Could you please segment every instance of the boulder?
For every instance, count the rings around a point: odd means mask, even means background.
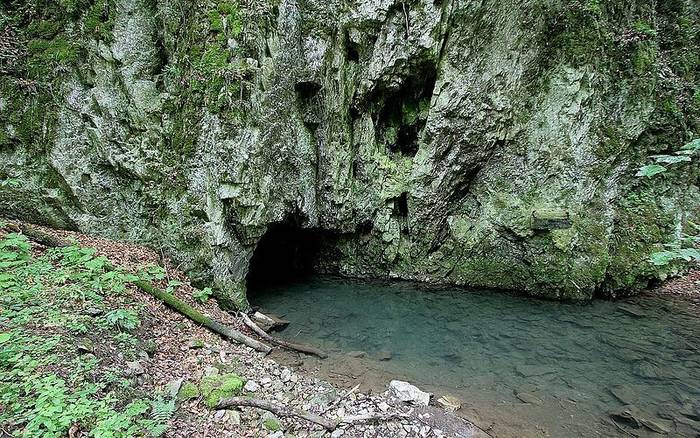
[[[407,382],[396,380],[392,380],[389,385],[389,393],[396,398],[404,402],[427,406],[429,403],[432,394],[422,391],[415,386]]]
[[[444,395],[437,400],[437,403],[446,410],[454,412],[461,409],[461,404],[460,400],[453,396],[449,395]]]

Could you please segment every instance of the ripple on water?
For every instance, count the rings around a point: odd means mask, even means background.
[[[663,301],[653,296],[617,302],[597,301],[586,305],[549,302],[497,293],[428,288],[409,283],[360,282],[334,279],[315,279],[307,282],[269,288],[255,293],[253,302],[268,311],[284,316],[291,324],[281,336],[324,347],[343,360],[349,352],[365,351],[368,357],[352,359],[363,361],[371,368],[418,383],[439,394],[451,393],[464,401],[463,414],[487,425],[493,423],[498,436],[629,436],[619,428],[625,428],[640,436],[653,436],[666,429],[678,436],[694,436],[700,432],[700,320],[680,302]],[[387,351],[391,353],[391,360],[378,360]]]

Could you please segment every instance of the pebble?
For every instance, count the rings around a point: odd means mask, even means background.
[[[230,410],[232,411],[229,411],[229,416],[228,420],[230,424],[236,425],[240,425],[241,423],[241,416],[239,412],[234,410]]]
[[[204,371],[204,376],[217,376],[219,373],[219,369],[215,367],[211,366],[207,366]]]
[[[364,351],[350,351],[347,355],[354,358],[362,358],[367,356],[367,353]]]
[[[264,378],[260,379],[260,384],[263,386],[268,386],[270,385],[272,381],[271,378],[267,377],[262,377]]]
[[[198,339],[188,341],[187,348],[192,349],[200,349],[205,347],[205,345],[203,341]]]
[[[172,380],[165,385],[165,393],[172,398],[176,397],[184,381],[184,379],[183,378],[180,378]]]
[[[127,366],[127,375],[130,376],[138,376],[144,374],[144,369],[140,361],[136,361],[126,362]]]
[[[260,385],[253,380],[248,380],[244,386],[244,390],[248,392],[255,392],[259,390],[260,389]]]
[[[292,374],[290,370],[286,368],[284,368],[280,374],[281,381],[285,383],[290,381],[291,379]]]
[[[337,429],[333,431],[331,435],[332,438],[337,438],[342,436],[343,434],[344,436],[344,430],[340,429]]]

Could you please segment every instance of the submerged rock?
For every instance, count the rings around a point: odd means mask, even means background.
[[[542,405],[543,401],[534,394],[533,393],[525,392],[517,392],[516,395],[517,398],[524,403],[538,405]]]
[[[381,351],[380,351],[376,354],[376,358],[380,361],[388,361],[392,359],[392,353],[388,351],[384,350]]]
[[[537,365],[517,365],[516,368],[516,372],[520,375],[524,377],[530,377],[541,376],[555,373],[556,371],[553,367]]]
[[[672,429],[673,421],[664,420],[656,418],[633,405],[626,405],[610,412],[611,417],[617,420],[621,420],[637,428],[644,427],[656,433],[665,434],[669,433]]]
[[[429,404],[432,394],[424,392],[407,382],[395,380],[392,380],[389,385],[389,390],[391,395],[404,402],[427,406]]]
[[[367,356],[367,353],[363,351],[351,351],[347,353],[348,355],[349,356],[355,358],[363,358]]]
[[[461,401],[457,398],[453,396],[448,395],[444,395],[437,400],[437,402],[440,406],[449,411],[456,411],[461,409]]]

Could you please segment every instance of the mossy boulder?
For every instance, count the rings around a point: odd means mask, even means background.
[[[210,408],[214,408],[220,400],[236,396],[240,393],[245,383],[241,377],[234,373],[212,376],[203,377],[200,383],[199,388],[204,399],[205,405]]]
[[[177,394],[177,399],[183,401],[194,399],[200,397],[200,392],[199,387],[195,384],[191,382],[185,382],[181,387]]]
[[[282,427],[278,418],[273,414],[269,412],[265,412],[262,414],[261,421],[262,427],[266,430],[272,432],[276,432],[282,430]]]

